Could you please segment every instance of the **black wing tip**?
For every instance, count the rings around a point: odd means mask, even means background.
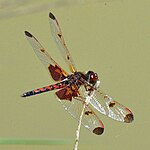
[[[56,19],[54,15],[50,12],[49,15],[50,18],[54,20]]]
[[[98,127],[94,129],[93,132],[94,133],[97,135],[101,135],[104,131],[104,128],[100,127]]]
[[[127,114],[124,119],[124,122],[129,123],[133,122],[134,120],[134,116],[131,112],[130,114]]]
[[[25,35],[29,37],[32,37],[32,34],[27,31],[25,31]]]

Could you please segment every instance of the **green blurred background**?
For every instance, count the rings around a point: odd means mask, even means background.
[[[99,114],[105,126],[105,133],[101,136],[96,136],[83,127],[81,129],[81,136],[79,146],[79,150],[95,150],[99,149],[108,150],[142,150],[140,149],[148,150],[150,146],[149,138],[150,116],[150,81],[149,83],[150,72],[150,1],[146,0],[141,1],[121,0],[59,0],[55,1],[49,0],[38,1],[30,0],[21,0],[23,1],[14,0],[10,1],[6,0],[0,0],[0,88],[1,92],[0,97],[0,150],[55,150],[68,150],[73,148],[77,123],[70,115],[66,113],[52,92],[24,99],[20,97],[23,92],[46,85],[53,83],[53,81],[41,63],[35,55],[31,47],[24,36],[24,29],[32,32],[50,53],[55,60],[67,69],[52,38],[48,20],[48,12],[53,12],[57,17],[63,32],[64,37],[70,51],[79,70],[83,71],[90,70],[96,71],[99,75],[101,82],[101,88],[119,102],[130,108],[133,112],[136,120],[131,124],[124,124],[113,120]],[[28,142],[21,144],[9,144],[15,140],[31,140],[32,143]],[[39,140],[35,142],[33,140]]]

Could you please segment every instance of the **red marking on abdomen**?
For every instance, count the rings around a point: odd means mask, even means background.
[[[62,81],[62,82],[47,86],[40,88],[30,91],[23,93],[22,97],[25,97],[34,95],[39,94],[50,91],[58,89],[60,89],[67,86],[68,84],[68,82],[66,81]]]
[[[37,89],[33,91],[36,93],[39,92],[39,89]]]
[[[55,89],[58,89],[59,87],[59,86],[55,84],[56,85],[53,85],[54,90]]]
[[[41,88],[38,90],[42,91],[45,91],[45,88]]]
[[[46,89],[51,90],[53,89],[49,86],[46,86]]]

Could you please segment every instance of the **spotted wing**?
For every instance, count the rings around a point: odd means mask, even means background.
[[[132,112],[126,107],[116,101],[115,101],[110,97],[106,94],[100,90],[95,90],[93,94],[90,97],[89,95],[90,99],[90,104],[97,110],[101,113],[108,116],[109,117],[115,120],[128,123],[132,122],[134,119]]]
[[[92,132],[93,133],[97,135],[98,135],[102,134],[104,130],[104,126],[102,122],[94,112],[88,105],[86,105],[82,119],[82,125]],[[70,114],[76,119],[79,121],[82,110],[85,102],[84,102],[85,100],[81,97],[75,97],[77,98],[73,98],[70,102],[70,100],[59,100],[63,106],[66,111]]]
[[[71,71],[71,72],[75,72],[76,70],[75,66],[73,62],[73,60],[69,52],[63,37],[59,24],[55,16],[50,12],[49,15],[49,20],[52,33],[54,39],[57,45],[65,60],[69,66],[69,67]]]
[[[27,39],[31,45],[34,50],[34,51],[38,57],[48,70],[50,73],[52,77],[55,81],[59,81],[64,79],[67,75],[67,73],[56,63],[48,53],[39,42],[32,34],[27,31],[25,31],[25,34]]]

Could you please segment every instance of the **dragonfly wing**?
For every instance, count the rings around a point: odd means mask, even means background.
[[[55,16],[50,12],[49,15],[49,20],[51,29],[52,35],[59,49],[65,60],[69,66],[69,67],[71,71],[72,72],[76,72],[76,70],[75,66],[73,62],[73,60],[69,52],[63,37],[59,24]]]
[[[134,119],[132,112],[126,107],[116,101],[115,101],[110,97],[102,91],[100,90],[95,90],[93,94],[90,99],[90,104],[97,110],[101,113],[108,116],[109,117],[115,120],[128,123],[132,122]]]
[[[82,125],[92,132],[93,133],[98,135],[102,134],[104,130],[104,126],[102,122],[94,112],[87,104],[86,107],[85,107],[83,116],[82,121]],[[79,121],[80,117],[83,107],[83,106],[85,103],[85,102],[84,98],[80,97],[75,97],[77,98],[72,98],[72,100],[59,100],[63,106],[65,110],[75,118],[75,119]]]
[[[47,68],[51,75],[54,80],[57,81],[63,80],[67,75],[67,73],[56,63],[44,48],[39,42],[32,34],[27,31],[25,31],[25,34],[27,39],[34,50],[34,51],[38,57],[44,65]]]

